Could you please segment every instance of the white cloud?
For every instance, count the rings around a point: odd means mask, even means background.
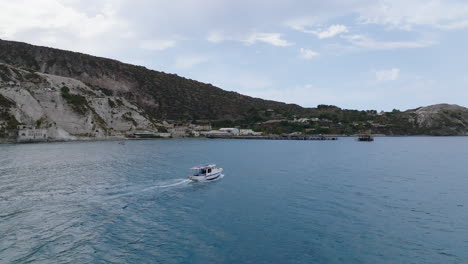
[[[319,53],[314,51],[310,49],[306,49],[302,48],[300,50],[300,57],[306,60],[309,60],[314,58],[320,55],[319,54]]]
[[[209,59],[209,57],[207,56],[195,55],[188,55],[190,56],[185,56],[176,58],[175,65],[176,68],[183,69],[188,69],[200,64],[207,62]]]
[[[347,35],[341,37],[350,42],[354,46],[360,48],[370,49],[377,50],[388,50],[404,48],[422,48],[431,46],[437,43],[433,41],[429,41],[425,40],[421,41],[378,41],[364,35]]]
[[[348,28],[345,25],[339,24],[332,25],[325,29],[321,29],[315,30],[309,28],[319,26],[314,19],[306,17],[304,18],[299,18],[286,21],[285,25],[294,30],[299,31],[304,33],[313,34],[317,36],[320,39],[330,38],[348,32]]]
[[[415,26],[420,26],[424,25],[431,26],[435,28],[446,29],[459,29],[468,27],[468,3],[464,1],[440,0],[380,0],[375,4],[361,7],[358,12],[360,15],[359,22],[366,24],[374,24],[385,25],[391,28],[407,30],[413,30]]]
[[[211,31],[207,37],[207,40],[213,43],[220,43],[226,41],[238,41],[243,43],[247,45],[252,45],[258,43],[256,42],[261,42],[280,47],[285,47],[294,45],[295,44],[284,39],[282,34],[278,33],[262,33],[254,32],[247,35],[230,36],[220,31]]]
[[[326,29],[326,30],[312,32],[320,39],[330,38],[340,34],[348,32],[348,28],[346,26],[339,24],[335,25],[333,25]]]
[[[18,33],[32,29],[36,29],[52,31],[64,31],[78,35],[83,38],[91,38],[113,30],[123,29],[127,26],[124,21],[117,18],[115,8],[107,1],[103,1],[104,4],[98,13],[91,15],[66,5],[62,1],[56,0],[38,0],[36,1],[30,1],[26,4],[22,1],[3,1],[0,13],[0,36],[9,38],[13,38]],[[118,8],[118,3],[114,6]]]
[[[288,27],[297,31],[305,32],[309,32],[310,31],[306,29],[317,25],[317,21],[316,18],[308,17],[298,17],[300,18],[295,18],[287,20],[284,24]]]
[[[393,69],[386,70],[374,71],[375,73],[375,77],[378,82],[389,81],[393,81],[398,80],[400,72],[400,69],[396,68],[391,68]]]
[[[93,4],[94,9],[90,12],[81,6],[81,3],[77,4],[71,0],[66,1],[60,0],[38,0],[36,1],[1,1],[0,16],[0,38],[13,40],[30,42],[34,44],[45,45],[53,45],[54,47],[101,55],[108,54],[122,45],[121,43],[130,38],[134,37],[130,26],[125,19],[119,17],[117,13],[120,7],[122,1],[118,0],[114,1],[106,0],[100,1]],[[111,42],[114,45],[107,45]]]
[[[253,33],[250,35],[245,39],[241,41],[249,45],[255,44],[257,42],[263,42],[271,45],[276,46],[284,47],[294,45],[294,43],[292,43],[284,39],[282,39],[282,34],[278,33]]]
[[[216,43],[220,43],[227,40],[233,40],[229,38],[221,32],[219,31],[211,31],[207,37],[207,39],[209,42]]]
[[[155,40],[146,40],[141,42],[140,44],[140,48],[148,50],[157,51],[162,51],[173,47],[176,46],[176,41],[172,40],[159,40],[153,39]]]

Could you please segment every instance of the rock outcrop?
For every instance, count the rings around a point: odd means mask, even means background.
[[[91,138],[100,139],[123,136],[127,133],[139,129],[150,129],[155,130],[157,125],[146,116],[143,110],[127,101],[125,98],[117,96],[109,96],[98,90],[91,88],[79,80],[17,68],[10,65],[0,64],[0,101],[3,102],[0,106],[3,115],[0,116],[0,130],[12,130],[15,125],[22,124],[47,129],[48,135],[51,140],[73,140],[79,138]],[[9,137],[5,133],[4,137]]]
[[[408,114],[419,129],[425,131],[425,134],[434,135],[468,135],[468,109],[459,105],[447,104],[437,104],[406,111],[405,114]]]

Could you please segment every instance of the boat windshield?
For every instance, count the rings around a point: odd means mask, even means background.
[[[193,169],[193,174],[194,176],[198,176],[205,175],[206,174],[206,170],[204,169]]]
[[[211,173],[212,173],[212,172],[214,168],[212,167],[203,167],[201,168],[192,168],[193,174],[194,176],[198,176],[205,175]]]

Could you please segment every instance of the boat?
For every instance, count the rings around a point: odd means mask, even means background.
[[[222,176],[223,169],[221,168],[217,168],[216,164],[208,164],[210,165],[205,165],[195,166],[191,169],[192,173],[188,178],[193,181],[208,181],[215,180]]]
[[[365,141],[369,142],[374,141],[374,138],[370,135],[361,135],[358,137],[358,141]]]

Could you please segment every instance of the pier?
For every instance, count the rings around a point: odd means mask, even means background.
[[[210,135],[206,137],[212,139],[247,139],[268,140],[314,140],[318,141],[329,140],[338,140],[338,137],[334,136],[236,136],[214,135]]]

